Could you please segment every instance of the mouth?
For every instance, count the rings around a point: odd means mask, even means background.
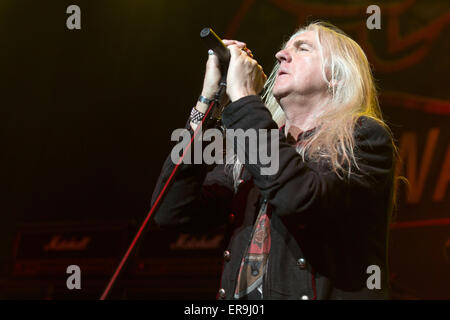
[[[286,71],[282,70],[280,70],[277,75],[278,76],[284,75],[288,74]]]

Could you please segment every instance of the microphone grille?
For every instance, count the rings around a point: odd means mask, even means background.
[[[209,27],[206,27],[202,29],[200,33],[200,36],[203,38],[209,35],[211,30]]]

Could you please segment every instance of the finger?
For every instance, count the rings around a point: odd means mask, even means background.
[[[209,49],[208,54],[208,61],[213,61],[217,59],[218,59],[217,55],[215,54],[213,50]]]
[[[263,79],[267,79],[267,77],[264,72],[263,69],[263,67],[262,66],[258,64],[258,69],[259,69],[261,74],[263,78]]]
[[[233,49],[233,57],[237,57],[242,55],[242,58],[247,59],[248,59],[249,62],[257,63],[257,61],[253,58],[253,54],[241,49],[239,46],[235,45],[230,45],[228,48],[230,49],[230,53]]]
[[[243,51],[236,45],[234,44],[229,46],[228,47],[229,51],[230,49],[230,54],[232,58],[237,57],[242,54]]]
[[[244,49],[246,47],[246,43],[235,40],[231,40],[223,39],[222,41],[224,44],[228,46],[233,45],[237,45],[239,48]]]
[[[240,47],[245,48],[246,47],[246,43],[245,42],[237,41],[236,40],[236,44]]]
[[[219,66],[219,60],[217,56],[218,55],[212,54],[208,54],[207,65],[207,67]]]
[[[247,43],[240,41],[236,40],[222,39],[222,42],[229,44],[235,44],[239,46],[244,46],[245,48],[246,44]]]
[[[253,58],[253,55],[250,49],[246,48],[243,49],[247,54],[248,55]]]

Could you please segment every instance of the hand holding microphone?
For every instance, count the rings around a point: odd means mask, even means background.
[[[230,52],[230,61],[227,74],[227,94],[230,100],[233,102],[243,97],[251,95],[255,95],[261,92],[268,77],[264,73],[262,68],[255,59],[254,60],[250,50],[246,50],[245,43],[235,43],[227,45]]]
[[[262,68],[253,57],[252,51],[247,48],[245,43],[235,40],[221,40],[210,28],[206,28],[201,31],[201,36],[210,48],[208,58],[203,86],[202,95],[208,99],[212,98],[219,87],[219,83],[223,72],[227,72],[227,95],[232,102],[249,95],[256,94],[262,91],[265,82],[267,78]],[[227,104],[222,101],[222,105]]]

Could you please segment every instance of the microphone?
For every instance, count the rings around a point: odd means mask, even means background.
[[[230,54],[229,50],[223,42],[211,28],[206,27],[202,29],[200,33],[200,37],[204,40],[204,42],[209,49],[213,50],[216,55],[219,59],[220,64],[223,70],[226,70],[228,67],[230,58]]]

